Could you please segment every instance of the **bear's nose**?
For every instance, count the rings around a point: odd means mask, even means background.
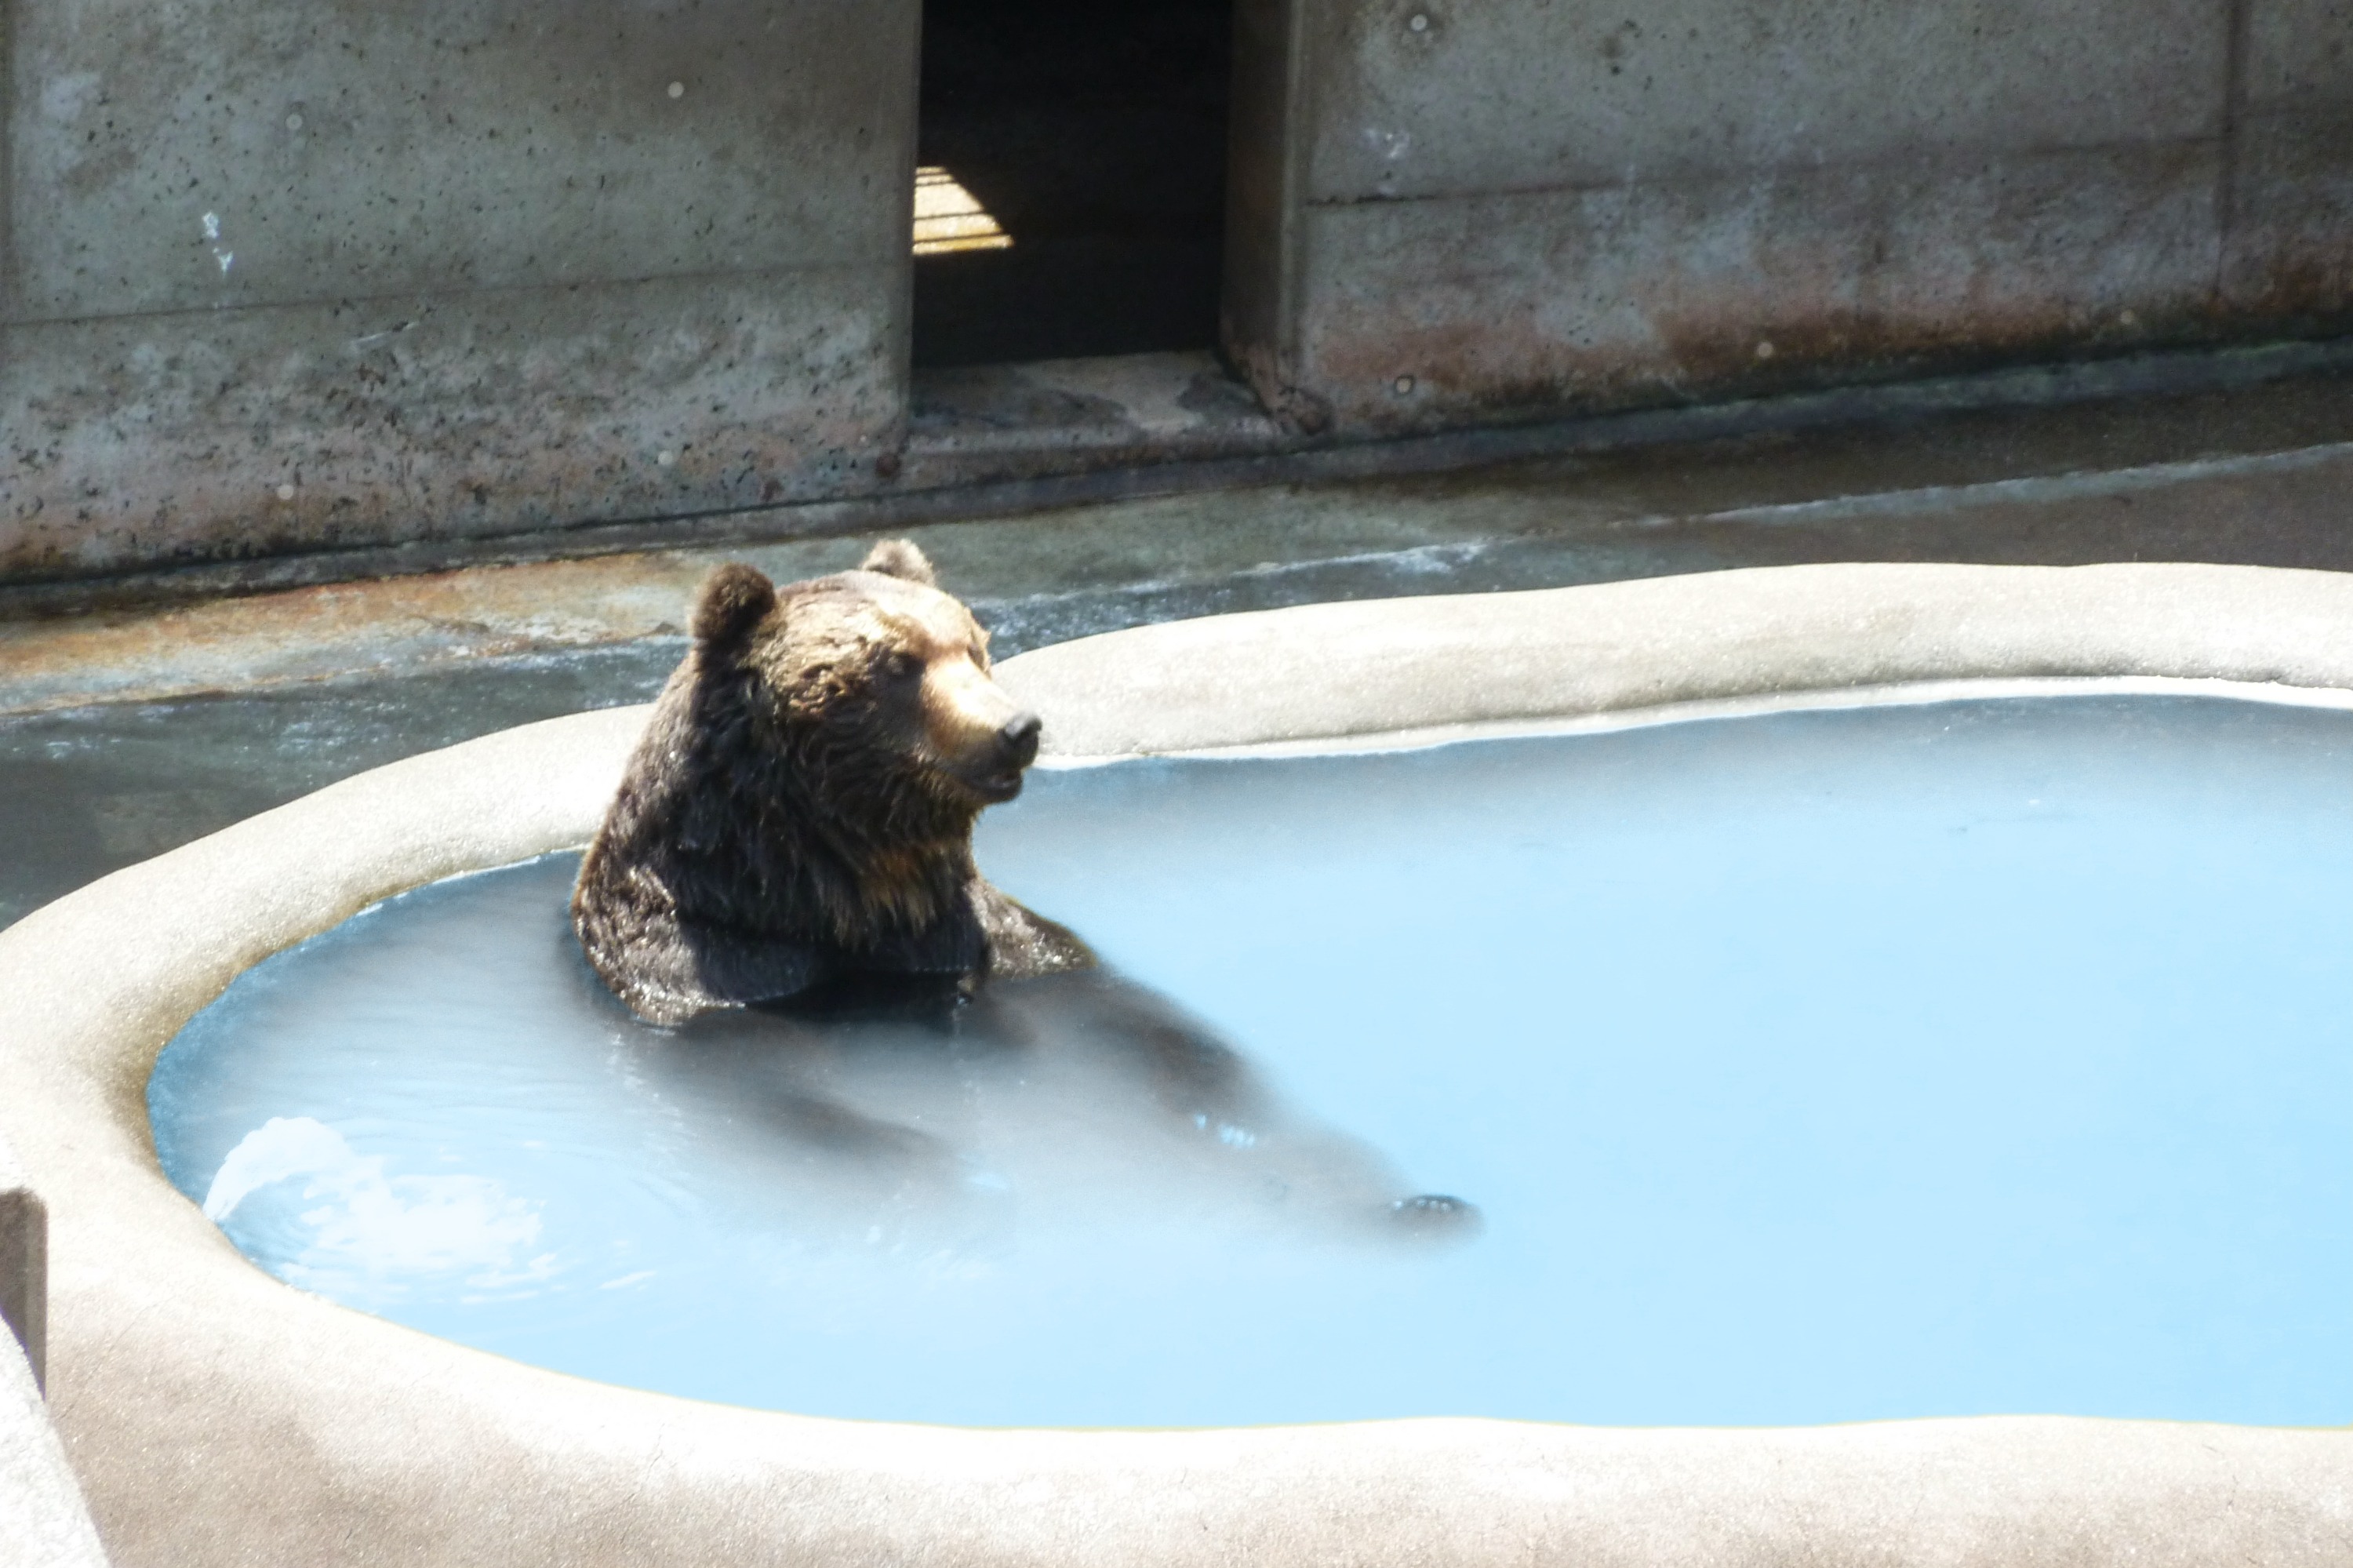
[[[999,728],[998,738],[1009,760],[1017,767],[1026,768],[1033,761],[1038,752],[1042,725],[1040,718],[1033,713],[1023,712],[1018,714]]]

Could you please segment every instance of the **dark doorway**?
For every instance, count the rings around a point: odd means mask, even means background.
[[[1231,0],[1159,0],[1144,5],[1104,0],[924,0],[913,322],[913,364],[933,367],[1215,347],[1224,196]]]

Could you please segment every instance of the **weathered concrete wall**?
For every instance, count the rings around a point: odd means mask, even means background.
[[[907,410],[908,233],[920,0],[1,0],[0,581],[633,520],[868,492],[896,466]],[[2353,330],[2353,0],[1238,0],[1226,344],[1288,432],[1362,437],[2154,344]],[[902,488],[1000,471],[915,452]]]
[[[90,571],[139,563],[668,514],[860,488],[903,418],[917,0],[430,0],[397,7],[322,0],[5,0],[7,227],[0,351],[0,577]]]
[[[2353,311],[2353,0],[2240,0],[2245,9],[2241,67],[2232,99],[2233,157],[2226,192],[2224,291],[2232,307],[2262,316],[2340,321]]]
[[[1237,71],[1237,124],[1259,129],[1235,154],[1228,344],[1268,400],[1307,426],[1370,432],[1750,390],[1986,359],[2353,323],[2353,0],[1664,0],[1637,8],[1586,0],[1241,0],[1239,35],[1270,54]]]

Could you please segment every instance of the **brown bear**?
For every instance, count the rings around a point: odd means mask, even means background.
[[[595,970],[634,1012],[657,1023],[677,1023],[709,1009],[773,1002],[859,976],[1023,977],[1092,968],[1095,958],[1073,933],[1023,908],[976,874],[970,835],[982,808],[1015,798],[1037,753],[1041,725],[991,680],[986,635],[961,602],[936,588],[931,563],[910,542],[880,543],[857,569],[778,588],[748,565],[723,566],[702,585],[691,614],[692,648],[665,687],[580,872],[572,904],[575,927]]]
[[[894,1195],[954,1177],[968,1161],[890,1103],[944,1092],[925,1071],[955,1077],[959,1102],[979,1092],[987,1058],[1017,1062],[1007,1115],[1050,1120],[1059,1084],[1088,1100],[1088,1122],[1133,1152],[1172,1134],[1219,1172],[1286,1212],[1437,1235],[1476,1229],[1476,1211],[1451,1197],[1394,1198],[1395,1181],[1375,1151],[1291,1117],[1233,1050],[1166,999],[1104,970],[1077,935],[1018,905],[976,874],[970,842],[979,811],[1018,794],[1041,729],[990,677],[986,635],[909,542],[875,546],[858,569],[778,588],[749,566],[723,566],[702,586],[691,617],[692,648],[666,685],[575,885],[573,923],[596,974],[642,1019],[681,1028],[659,1069],[681,1081],[707,1079],[724,1106],[769,1122],[788,1140],[872,1170]],[[889,1082],[845,1097],[828,1079],[871,1066]],[[939,1057],[899,1051],[908,1029],[954,1044]]]

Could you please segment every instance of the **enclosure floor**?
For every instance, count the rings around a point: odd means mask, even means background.
[[[2168,399],[1941,416],[1896,423],[1526,462],[1431,476],[1291,484],[1153,498],[907,528],[994,632],[997,655],[1130,625],[1317,601],[1544,588],[1736,567],[1851,560],[2060,564],[2159,559],[2353,570],[2353,379],[2326,378]],[[693,586],[719,559],[747,558],[783,580],[854,565],[869,541],[837,537],[461,570],[78,618],[0,621],[0,926],[86,882],[361,769],[524,721],[649,698],[682,652],[682,616]]]

